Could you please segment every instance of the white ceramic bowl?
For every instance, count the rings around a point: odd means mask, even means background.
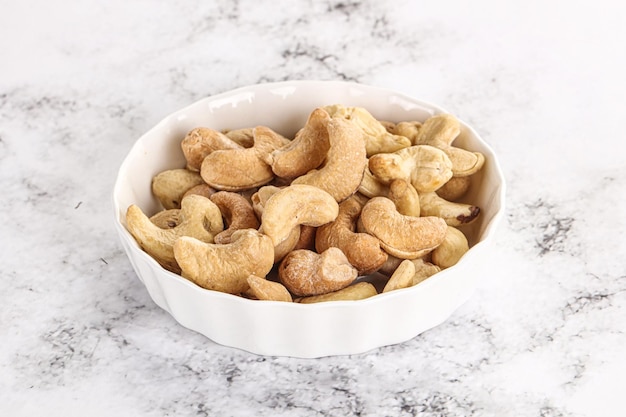
[[[505,187],[503,176],[493,151],[472,128],[462,122],[462,132],[454,145],[484,153],[487,161],[465,199],[481,208],[482,212],[478,220],[465,230],[469,237],[471,248],[456,265],[439,273],[414,287],[378,295],[365,300],[304,304],[252,300],[201,288],[181,277],[164,269],[140,248],[125,227],[125,211],[130,204],[136,204],[151,215],[162,208],[151,193],[151,178],[162,170],[184,167],[185,161],[179,143],[190,129],[201,126],[220,130],[265,125],[287,136],[292,136],[315,107],[332,104],[364,107],[379,119],[392,121],[423,120],[432,115],[444,112],[441,108],[393,91],[348,82],[294,81],[253,85],[203,99],[167,117],[138,140],[120,167],[113,195],[115,222],[122,244],[137,275],[156,304],[168,312],[181,324],[206,336],[217,343],[264,355],[292,356],[305,358],[360,353],[374,348],[403,342],[445,321],[471,294],[485,269],[489,254],[489,245],[497,225],[503,216]]]

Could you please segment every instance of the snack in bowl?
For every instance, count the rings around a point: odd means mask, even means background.
[[[503,181],[492,151],[469,127],[436,107],[390,91],[349,83],[321,82],[290,82],[253,86],[203,100],[174,115],[140,139],[122,165],[114,194],[118,231],[135,270],[156,303],[171,313],[178,321],[220,343],[258,353],[309,357],[360,352],[375,347],[406,340],[442,321],[467,298],[476,281],[478,268],[466,272],[467,265],[475,265],[502,212]],[[207,234],[177,234],[191,217],[207,220]],[[166,235],[155,251],[137,230]],[[189,201],[207,200],[192,216],[187,212]],[[390,329],[381,322],[384,317],[396,323],[399,312],[404,318]],[[214,220],[217,206],[222,224]],[[299,329],[299,324],[307,323],[307,331]],[[152,192],[157,182],[159,194]],[[443,297],[441,305],[432,304]]]

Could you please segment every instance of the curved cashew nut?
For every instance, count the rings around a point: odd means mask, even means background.
[[[420,217],[420,199],[417,190],[407,181],[400,179],[394,179],[389,185],[389,190],[387,197],[394,202],[399,213],[408,216]]]
[[[254,144],[254,139],[253,128],[247,127],[249,128],[245,128],[222,131],[227,137],[241,146],[245,148],[251,148]]]
[[[363,177],[358,189],[358,192],[370,198],[378,196],[388,196],[389,188],[387,184],[384,184],[374,176],[369,168],[369,163],[365,169]]]
[[[232,234],[237,230],[244,229],[258,229],[260,224],[251,205],[246,198],[239,194],[233,192],[223,191],[219,191],[210,197],[211,201],[217,205],[221,212],[224,219],[225,219],[227,228],[223,231],[215,235],[214,239],[215,243],[224,244],[230,243]]]
[[[365,109],[361,107],[348,107],[341,105],[332,105],[324,107],[333,118],[342,118],[350,121],[363,132],[365,141],[367,157],[379,153],[393,152],[411,145],[411,141],[407,137],[392,134],[388,132],[384,125],[375,118]]]
[[[339,290],[348,286],[357,278],[357,270],[353,267],[340,249],[332,247],[319,254],[311,250],[301,249],[292,251],[281,261],[278,271],[279,281],[292,293],[299,296],[306,296],[317,295]]]
[[[337,218],[332,222],[319,227],[317,230],[315,241],[315,248],[319,254],[331,247],[336,247],[342,250],[348,260],[358,271],[360,275],[366,275],[377,271],[385,262],[388,256],[386,252],[381,249],[380,242],[376,237],[366,233],[355,233],[357,220],[361,212],[362,205],[354,198],[348,198],[339,205],[339,212]]]
[[[403,136],[407,138],[411,141],[411,145],[415,145],[417,144],[416,140],[420,129],[423,123],[416,121],[403,121],[396,123],[387,122],[385,126],[388,132],[396,135]]]
[[[441,114],[428,118],[420,128],[414,143],[425,145],[431,145],[442,149],[448,156],[452,163],[453,176],[466,176],[474,173],[481,169],[485,162],[485,158],[483,154],[479,152],[471,152],[451,145],[454,140],[459,136],[461,130],[459,121],[453,116],[449,114]]]
[[[208,199],[197,195],[192,195],[183,199],[179,215],[179,223],[173,227],[166,229],[160,228],[149,219],[137,205],[130,205],[127,211],[126,218],[128,229],[142,248],[168,270],[175,271],[180,270],[174,257],[173,246],[175,241],[182,236],[190,236],[205,242],[212,242],[215,235],[223,230],[223,219],[218,207]]]
[[[258,218],[261,218],[266,203],[269,198],[276,193],[281,190],[281,188],[273,185],[267,185],[259,188],[256,192],[252,194],[251,198],[252,206]]]
[[[460,259],[469,249],[469,245],[466,237],[461,231],[453,227],[448,226],[444,240],[432,253],[432,262],[443,269],[447,268],[456,264]]]
[[[181,275],[185,278],[204,288],[234,294],[238,294],[247,290],[249,286],[247,279],[251,275],[265,277],[273,267],[273,246],[271,240],[266,236],[253,229],[242,229],[233,233],[230,244],[220,244],[206,243],[190,237],[182,237],[176,240],[173,247],[175,258],[182,271]]]
[[[441,271],[440,267],[424,259],[427,257],[419,257],[421,258],[409,259],[414,265],[415,272],[411,286],[416,285],[431,276]],[[399,266],[404,260],[390,255],[387,262],[379,269],[379,272],[385,275],[390,276],[394,273]]]
[[[216,150],[225,149],[239,149],[242,147],[222,133],[208,128],[200,127],[192,130],[185,136],[181,142],[181,147],[187,163],[187,169],[198,172],[205,157]]]
[[[377,290],[372,283],[361,281],[340,290],[326,294],[301,298],[298,302],[304,304],[334,301],[352,301],[365,299],[377,295]]]
[[[327,123],[330,145],[324,164],[318,169],[314,169],[294,180],[291,184],[306,184],[315,186],[328,192],[339,202],[353,194],[358,188],[361,183],[367,163],[365,148],[361,132],[349,122],[343,119],[332,119]]]
[[[249,293],[254,297],[259,300],[293,302],[292,297],[286,287],[280,283],[267,280],[266,278],[262,278],[255,275],[251,275],[246,279],[249,286]]]
[[[446,200],[451,201],[455,201],[463,197],[468,190],[471,183],[471,176],[455,177],[454,176],[449,180],[443,186],[436,190],[437,195]]]
[[[334,198],[324,190],[310,185],[300,184],[293,184],[272,195],[265,204],[261,220],[263,232],[271,238],[275,246],[286,240],[295,227],[302,224],[315,227],[331,222],[337,217],[339,208]]]
[[[319,167],[323,162],[330,147],[329,134],[327,127],[330,117],[326,111],[322,108],[317,108],[310,115],[305,125],[296,135],[294,139],[288,144],[270,153],[266,161],[271,166],[273,171],[278,177],[287,178],[294,178],[305,174],[312,169]]]
[[[186,191],[193,187],[204,183],[199,173],[182,168],[163,171],[153,177],[151,187],[154,195],[165,209],[179,209],[181,206],[181,202]]]
[[[402,261],[393,273],[389,279],[382,292],[389,292],[394,290],[406,288],[412,286],[414,276],[416,271],[415,269],[415,265],[412,261],[407,259]]]
[[[452,163],[446,154],[441,150],[435,147],[427,145],[419,145],[401,149],[393,153],[386,153],[374,155],[369,159],[369,167],[373,175],[382,182],[387,184],[396,179],[403,179],[410,182],[418,192],[427,192],[434,191],[440,187],[452,177]]]
[[[254,139],[254,146],[249,148],[218,150],[211,153],[204,158],[201,166],[200,173],[205,182],[217,190],[236,191],[248,189],[269,183],[274,177],[271,167],[262,160],[271,152],[285,145],[289,141],[269,128],[262,126],[253,129]]]
[[[458,226],[470,223],[476,219],[480,213],[480,207],[467,204],[451,202],[440,197],[434,192],[421,194],[419,199],[422,215],[427,216],[436,216],[444,219],[449,226]]]
[[[443,219],[431,216],[425,217],[404,216],[398,212],[393,202],[386,197],[375,197],[368,201],[363,208],[358,223],[358,230],[366,232],[378,238],[381,242],[381,247],[391,255],[404,259],[411,259],[419,257],[431,251],[443,241],[447,226]]]

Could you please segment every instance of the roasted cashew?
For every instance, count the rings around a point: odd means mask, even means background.
[[[417,121],[404,121],[397,123],[387,122],[383,123],[387,131],[392,134],[406,137],[411,141],[411,145],[417,145],[416,140],[419,131],[421,127],[422,123]]]
[[[230,243],[231,237],[236,230],[252,228],[253,229],[258,229],[260,224],[251,205],[245,197],[237,193],[225,191],[219,191],[210,197],[211,201],[216,204],[219,208],[225,221],[227,228],[223,231],[214,236],[215,243],[224,244]]]
[[[387,184],[384,184],[374,176],[368,166],[366,166],[363,177],[358,189],[358,192],[370,198],[378,196],[388,196],[389,188]]]
[[[266,236],[253,229],[242,229],[233,233],[230,244],[221,244],[205,243],[194,238],[185,236],[176,240],[173,247],[175,258],[182,271],[181,275],[185,278],[204,288],[234,294],[242,293],[249,288],[248,279],[250,275],[265,277],[273,267],[273,246],[271,240]]]
[[[198,172],[205,157],[216,150],[227,149],[241,149],[242,147],[222,133],[212,129],[202,127],[191,130],[181,141],[181,147],[187,163],[187,169]]]
[[[353,301],[365,299],[377,295],[376,289],[370,282],[358,282],[340,290],[326,294],[314,296],[305,297],[298,300],[299,303],[308,304],[313,303],[335,301]]]
[[[315,227],[331,222],[338,216],[338,205],[334,198],[324,190],[310,185],[300,184],[293,184],[273,194],[267,201],[264,207],[261,220],[263,232],[271,238],[276,247],[287,238],[295,227],[302,224]]]
[[[427,216],[436,216],[444,219],[449,226],[458,226],[470,223],[476,219],[480,213],[480,207],[467,204],[451,202],[440,197],[434,192],[420,194],[419,201],[422,215]]]
[[[343,119],[332,119],[327,124],[330,146],[325,161],[319,169],[314,169],[294,180],[291,184],[306,184],[315,186],[324,190],[331,194],[338,203],[355,193],[361,183],[367,163],[366,153],[361,131],[349,122]]]
[[[248,189],[269,183],[274,177],[271,167],[263,161],[270,152],[285,145],[289,141],[269,128],[262,126],[253,129],[254,139],[254,145],[250,148],[219,150],[212,152],[204,158],[201,167],[200,173],[205,182],[218,190],[235,191]]]
[[[153,177],[151,187],[154,195],[165,209],[180,209],[182,198],[186,191],[195,186],[204,183],[201,177],[198,173],[182,168],[163,171]]]
[[[270,153],[265,161],[271,166],[273,171],[278,177],[287,178],[295,178],[305,174],[311,170],[320,166],[326,157],[330,147],[329,134],[327,127],[330,117],[326,111],[322,108],[317,108],[310,115],[305,125],[296,135],[294,139],[288,144]]]
[[[405,288],[409,287],[413,285],[413,278],[415,274],[415,265],[412,261],[407,259],[402,261],[396,269],[391,276],[383,289],[383,293]]]
[[[361,107],[348,107],[341,105],[332,105],[324,107],[333,118],[342,118],[350,121],[363,132],[365,141],[367,156],[385,152],[393,152],[411,145],[410,140],[403,136],[396,135],[389,133],[385,127],[365,109]]]
[[[448,226],[444,240],[432,253],[432,262],[443,269],[447,268],[456,264],[460,259],[469,249],[469,245],[466,237],[461,231],[453,227]]]
[[[459,199],[464,196],[468,189],[471,183],[471,176],[455,177],[454,176],[443,185],[443,186],[436,190],[437,195],[446,200],[451,201],[455,201]]]
[[[422,217],[405,216],[399,213],[392,201],[384,197],[374,197],[366,203],[362,210],[358,223],[358,230],[371,234],[381,240],[381,247],[391,255],[404,259],[411,259],[419,257],[431,251],[444,240],[447,225],[444,220],[434,216]]]
[[[416,144],[435,146],[443,150],[448,156],[452,163],[453,176],[465,176],[470,175],[478,171],[484,165],[485,159],[484,155],[479,152],[471,152],[451,145],[461,132],[460,123],[454,116],[448,114],[440,114],[427,119],[421,127],[415,140]]]
[[[212,242],[215,235],[223,230],[222,216],[217,206],[207,198],[195,195],[191,195],[183,199],[181,208],[178,214],[178,222],[174,227],[163,229],[154,224],[137,205],[132,205],[128,207],[126,218],[128,229],[142,248],[168,270],[177,272],[179,268],[174,257],[173,244],[180,236],[190,236],[205,242]]]
[[[255,275],[251,275],[246,279],[249,286],[249,293],[259,300],[274,301],[293,302],[291,295],[284,285],[278,282],[270,281],[265,278],[262,278]]]
[[[403,179],[410,182],[418,192],[427,192],[434,191],[440,187],[452,177],[452,163],[446,154],[441,150],[435,147],[426,145],[420,145],[401,149],[393,153],[385,153],[374,155],[369,158],[369,167],[373,175],[386,185],[395,179]]]
[[[293,295],[304,296],[317,295],[339,290],[348,286],[357,278],[357,270],[353,267],[340,249],[332,247],[320,254],[306,249],[295,250],[289,253],[282,261],[279,266],[278,275],[280,281]]]
[[[227,137],[235,142],[245,148],[251,148],[254,144],[254,139],[253,128],[243,128],[239,129],[229,130],[222,131]]]
[[[408,181],[400,179],[394,179],[389,185],[389,190],[387,197],[394,202],[399,213],[408,216],[420,217],[420,201],[418,192]]]
[[[357,220],[361,212],[362,206],[356,199],[351,197],[342,202],[339,206],[339,212],[337,218],[332,222],[318,228],[315,239],[315,249],[320,253],[331,247],[336,247],[342,250],[348,260],[358,271],[359,275],[366,275],[377,271],[380,267],[387,259],[387,253],[381,248],[379,239],[367,233],[355,233]]]
[[[252,206],[258,218],[261,219],[265,204],[270,197],[282,189],[276,186],[271,185],[267,185],[259,188],[252,194],[251,198]]]

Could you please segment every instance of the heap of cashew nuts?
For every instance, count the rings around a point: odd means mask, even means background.
[[[334,105],[314,109],[305,124],[291,140],[264,126],[227,131],[218,131],[203,127],[194,129],[182,139],[181,146],[187,162],[186,167],[164,171],[153,177],[152,191],[165,209],[149,217],[135,205],[129,206],[126,217],[128,229],[142,248],[164,267],[204,288],[261,300],[310,302],[363,299],[378,294],[373,284],[357,278],[377,272],[388,279],[383,292],[409,287],[456,263],[469,248],[467,237],[456,227],[476,220],[480,210],[476,206],[457,202],[468,190],[471,178],[485,163],[484,155],[451,145],[461,131],[459,121],[449,114],[435,115],[422,123],[414,121],[395,123],[376,120],[365,108]]]

